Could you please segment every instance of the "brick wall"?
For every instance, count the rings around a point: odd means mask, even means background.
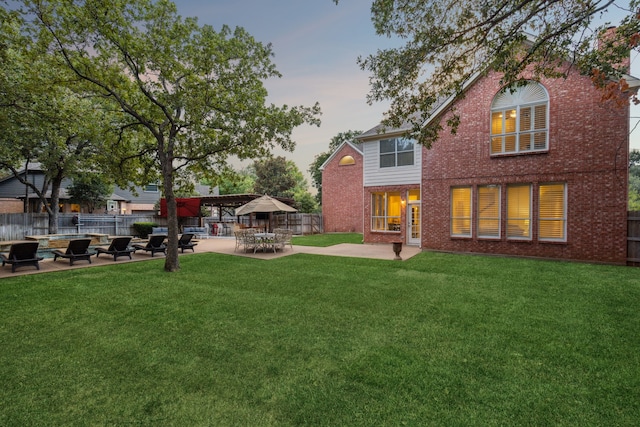
[[[350,145],[345,144],[326,166],[322,174],[322,210],[324,222],[324,232],[363,232],[363,172],[362,155]],[[348,155],[352,156],[356,162],[352,165],[339,165],[340,159]]]
[[[490,108],[493,98],[499,89],[499,76],[491,72],[470,88],[465,98],[455,106],[462,121],[455,136],[445,130],[431,149],[423,151],[423,247],[446,251],[491,253],[622,263],[626,262],[626,232],[628,141],[628,122],[629,110],[600,102],[601,97],[588,78],[572,73],[567,79],[541,80],[549,94],[549,150],[545,153],[490,157]],[[457,185],[473,185],[475,206],[476,185],[502,184],[502,239],[489,241],[476,238],[475,232],[470,239],[450,238],[450,187]],[[548,182],[565,182],[567,186],[567,243],[545,243],[537,241],[536,189],[538,184]],[[505,237],[506,199],[506,184],[529,183],[533,185],[534,202],[532,206],[533,240],[524,242],[507,241]]]

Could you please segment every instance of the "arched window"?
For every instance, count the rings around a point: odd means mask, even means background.
[[[351,165],[355,164],[355,160],[352,156],[348,155],[346,155],[340,159],[339,164],[341,166],[347,165]]]
[[[526,85],[511,89],[505,88],[494,97],[491,108],[491,155],[521,153],[545,151],[548,149],[548,109],[549,103],[547,91],[541,84],[528,81]]]

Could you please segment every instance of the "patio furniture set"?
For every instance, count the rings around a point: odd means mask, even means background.
[[[292,249],[292,230],[286,229],[276,229],[271,233],[266,233],[260,232],[256,229],[252,228],[247,228],[235,231],[236,243],[234,251],[241,250],[244,252],[271,251],[275,253],[279,250],[284,250],[288,244]]]
[[[165,234],[152,234],[146,243],[132,243],[132,236],[121,236],[112,238],[109,247],[97,247],[94,252],[90,251],[89,246],[91,242],[90,238],[71,239],[66,250],[53,250],[54,261],[60,258],[69,260],[71,266],[76,261],[87,261],[91,264],[91,256],[103,254],[112,256],[115,262],[119,256],[127,256],[132,260],[132,254],[138,251],[151,252],[152,257],[157,253],[166,254]],[[25,241],[12,244],[8,254],[0,254],[2,265],[10,264],[14,273],[19,266],[35,266],[39,270],[39,264],[44,258],[38,255],[39,241]],[[178,246],[182,253],[189,249],[195,252],[194,246],[198,245],[193,240],[195,234],[185,233],[180,236]]]

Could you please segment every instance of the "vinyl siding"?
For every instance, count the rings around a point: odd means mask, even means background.
[[[364,186],[398,185],[419,183],[421,179],[422,146],[416,143],[414,145],[414,165],[410,166],[390,167],[380,168],[379,141],[374,141],[363,143],[364,171]]]

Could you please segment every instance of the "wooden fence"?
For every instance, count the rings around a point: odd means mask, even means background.
[[[627,265],[640,266],[640,211],[628,211],[628,223],[627,230],[628,228],[627,247]]]
[[[74,214],[66,213],[58,215],[58,234],[75,234],[96,233],[112,235],[135,235],[133,224],[139,222],[154,222],[161,226],[166,226],[166,219],[152,214],[109,215],[97,214],[79,214],[77,226],[73,221]],[[4,214],[0,213],[0,241],[15,240],[22,240],[26,236],[48,234],[48,214],[32,214],[14,213]],[[290,214],[286,215],[273,215],[273,228],[281,227],[293,230],[294,234],[315,234],[322,233],[322,217],[318,214]],[[200,226],[200,218],[181,218],[181,226]],[[248,221],[248,217],[241,217],[241,221]],[[204,222],[209,221],[205,217]],[[230,222],[235,219],[229,218]]]

